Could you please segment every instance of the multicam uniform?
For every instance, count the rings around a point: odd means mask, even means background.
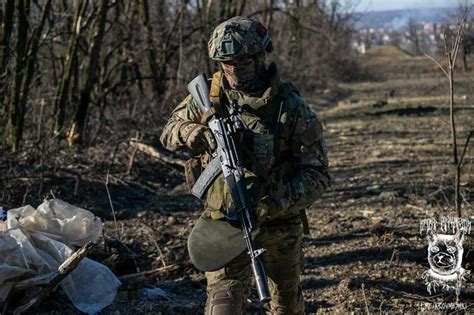
[[[280,81],[276,67],[273,63],[268,71],[270,85],[260,97],[253,97],[231,89],[221,72],[214,73],[213,82],[218,82],[219,93],[227,100],[235,100],[242,109],[243,119],[252,132],[241,145],[245,156],[246,181],[257,208],[259,198],[269,195],[277,202],[278,214],[260,224],[260,232],[254,240],[256,248],[264,247],[267,251],[261,256],[267,273],[272,297],[270,305],[273,314],[302,314],[304,306],[299,277],[302,271],[302,239],[301,210],[311,205],[323,192],[328,186],[330,182],[326,147],[320,122],[301,97],[292,83]],[[206,307],[206,314],[243,314],[246,297],[249,293],[251,271],[247,253],[243,253],[222,269],[206,273],[208,284],[208,299]],[[171,150],[176,150],[184,147],[185,142],[180,135],[182,124],[201,123],[201,112],[192,97],[188,96],[176,107],[164,129],[161,140],[165,147]],[[231,197],[222,173],[209,188],[205,197],[205,210],[203,215],[219,220],[224,218],[224,214],[231,208]],[[208,152],[200,155],[201,164],[205,167],[211,158]]]

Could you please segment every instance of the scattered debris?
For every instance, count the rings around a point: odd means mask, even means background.
[[[129,144],[140,151],[145,153],[165,163],[172,165],[179,166],[184,168],[185,162],[183,159],[177,158],[165,152],[161,151],[157,148],[147,144],[139,142],[137,139],[134,139],[130,140]]]
[[[375,102],[372,106],[375,108],[382,107],[388,104],[387,100],[379,100]]]
[[[29,290],[30,286],[36,289],[37,284],[43,288],[32,294],[34,298],[30,297],[30,301],[19,308],[15,312],[22,313],[39,301],[59,284],[73,304],[81,311],[87,313],[95,313],[107,306],[114,300],[120,282],[107,267],[84,256],[91,247],[91,242],[96,242],[101,234],[102,230],[102,222],[89,211],[76,207],[58,199],[44,201],[36,210],[31,205],[7,211],[7,230],[0,235],[0,304],[7,303],[14,307],[8,299],[11,291]],[[73,245],[85,247],[75,254],[73,249]]]
[[[21,314],[25,312],[30,308],[41,301],[56,288],[58,284],[68,276],[79,264],[94,245],[91,241],[82,247],[59,266],[57,271],[24,280],[16,283],[12,288],[12,292],[16,292],[28,290],[33,288],[37,289],[33,294],[29,294],[28,301],[14,310],[13,314]],[[9,306],[5,304],[4,309],[5,309]]]
[[[135,282],[145,281],[149,278],[163,272],[167,272],[178,269],[178,265],[169,265],[164,267],[163,267],[138,273],[125,275],[120,277],[119,280],[124,284],[137,283]]]

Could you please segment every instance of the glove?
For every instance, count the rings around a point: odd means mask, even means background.
[[[270,195],[266,195],[266,196],[259,200],[255,209],[257,215],[260,221],[264,222],[263,221],[275,219],[277,217],[283,212],[283,208],[281,204],[274,198]]]
[[[213,150],[217,149],[217,144],[215,139],[210,129],[203,125],[194,123],[184,123],[180,128],[180,135],[181,139],[186,145],[190,149],[197,153],[201,153],[208,149]]]

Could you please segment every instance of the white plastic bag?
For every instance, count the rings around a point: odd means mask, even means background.
[[[36,210],[30,206],[9,210],[7,220],[8,228],[21,227],[26,230],[34,232],[42,232],[48,235],[52,238],[57,239],[66,244],[70,245],[83,246],[89,241],[95,242],[99,239],[102,229],[102,222],[89,211],[72,205],[58,199],[51,199],[53,200],[43,202]]]
[[[102,230],[102,222],[89,211],[79,208],[57,199],[43,202],[36,210],[30,206],[8,210],[7,225],[8,230],[0,234],[0,304],[3,303],[14,282],[23,279],[57,270],[58,266],[74,253],[73,249],[67,245],[83,246],[89,241],[97,241]],[[72,273],[61,282],[61,286],[74,305],[80,310],[86,313],[96,313],[111,303],[115,298],[120,282],[106,266],[85,257]]]

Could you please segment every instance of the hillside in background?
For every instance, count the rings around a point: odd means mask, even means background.
[[[358,29],[371,28],[381,28],[388,29],[403,30],[408,24],[409,19],[412,18],[418,21],[421,21],[429,23],[437,23],[439,24],[448,22],[450,15],[456,13],[456,8],[422,8],[418,9],[409,9],[385,11],[375,11],[360,13],[359,19],[354,26]]]

